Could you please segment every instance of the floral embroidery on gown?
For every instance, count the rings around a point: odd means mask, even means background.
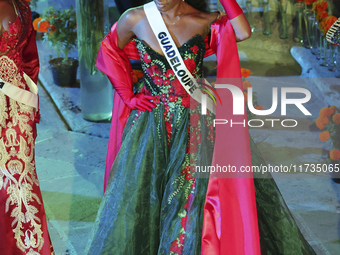
[[[1,228],[0,235],[0,254],[6,255],[13,254],[19,255],[20,254],[35,255],[42,254],[54,254],[48,233],[45,213],[35,167],[34,146],[36,135],[36,122],[38,118],[34,108],[15,101],[4,94],[0,91],[0,202],[0,224]],[[36,40],[21,40],[20,37],[25,31],[25,26],[18,15],[16,21],[10,24],[8,31],[4,31],[0,37],[0,76],[3,81],[8,82],[22,89],[29,90],[29,89],[23,77],[24,63],[27,59],[23,55],[23,48],[36,47],[29,43]],[[26,12],[20,14],[27,17],[30,13],[27,6]],[[26,30],[28,39],[31,32],[33,34],[32,28]],[[29,61],[34,60],[35,55],[31,55]],[[32,68],[36,67],[32,63]]]
[[[157,107],[151,112],[146,111],[132,110],[124,130],[122,145],[113,165],[109,180],[109,184],[100,207],[94,229],[92,240],[87,249],[87,254],[200,254],[200,247],[205,196],[208,182],[208,178],[196,178],[190,168],[191,163],[203,164],[211,161],[212,154],[207,153],[205,158],[198,157],[197,149],[200,143],[212,148],[214,137],[212,125],[212,115],[208,113],[205,119],[201,119],[198,110],[197,104],[190,104],[190,97],[175,76],[165,57],[154,51],[140,39],[135,39],[142,63],[144,74],[142,81],[134,85],[135,92],[141,91],[156,97]],[[189,71],[196,77],[201,77],[205,44],[201,36],[196,35],[181,46],[179,51]],[[200,127],[202,120],[207,128]]]

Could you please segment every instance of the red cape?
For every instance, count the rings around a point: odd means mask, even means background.
[[[205,203],[201,254],[208,255],[212,254],[216,255],[221,254],[240,255],[244,254],[255,255],[260,254],[260,247],[254,185],[252,175],[246,176],[242,175],[242,178],[210,178]],[[243,91],[239,60],[234,31],[226,14],[212,24],[210,37],[205,38],[206,46],[205,57],[217,53],[217,84],[223,83],[236,85]],[[117,43],[116,23],[103,41],[97,57],[97,67],[108,76],[113,85],[117,83],[125,85],[132,90],[132,69],[128,59],[140,59],[134,42],[130,42],[123,50],[119,49]],[[231,128],[227,125],[217,125],[213,161],[213,165],[226,166],[230,165],[238,167],[251,165],[251,158],[248,128],[238,125]],[[111,127],[106,164],[104,186],[105,191],[110,170],[121,145],[123,129],[131,111],[123,102],[115,91]],[[235,122],[241,122],[247,117],[232,114],[233,107],[231,93],[225,89],[218,89],[218,93],[222,99],[223,107],[217,104],[216,111],[216,119],[231,119]]]

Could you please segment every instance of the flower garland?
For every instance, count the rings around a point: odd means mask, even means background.
[[[320,29],[324,36],[324,38],[327,32],[335,21],[337,20],[337,17],[333,16],[330,16],[326,10],[328,7],[327,1],[321,0],[317,0],[319,1],[313,2],[312,6],[312,10],[315,11],[316,15],[316,18],[319,24]]]
[[[319,115],[319,116],[316,120],[316,126],[321,130],[325,130],[319,134],[319,139],[322,141],[327,141],[331,143],[332,149],[330,152],[329,156],[330,160],[336,161],[340,159],[340,138],[339,140],[340,134],[340,113],[339,109],[335,106],[332,106],[328,107],[324,107],[320,110]]]

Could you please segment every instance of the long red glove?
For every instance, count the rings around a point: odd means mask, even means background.
[[[138,109],[143,111],[147,110],[150,111],[157,106],[149,100],[155,99],[155,97],[147,95],[140,93],[134,94],[132,88],[132,68],[128,58],[124,51],[118,47],[117,42],[116,28],[116,24],[112,27],[111,31],[104,39],[99,50],[97,58],[97,68],[107,75],[117,93],[118,93],[123,102],[131,109]]]
[[[157,106],[149,100],[155,100],[156,98],[152,96],[146,95],[143,93],[138,93],[135,95],[131,89],[127,87],[126,86],[125,84],[121,84],[116,82],[112,80],[110,76],[108,76],[109,79],[113,85],[115,89],[125,104],[131,109],[138,109],[143,111],[147,110],[149,111],[153,111],[151,110]]]
[[[240,7],[236,1],[237,0],[220,0],[220,2],[224,9],[230,20],[238,16],[243,13],[242,9]]]

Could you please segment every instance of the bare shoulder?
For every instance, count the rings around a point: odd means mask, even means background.
[[[134,8],[130,9],[123,13],[118,22],[117,26],[118,42],[118,46],[122,49],[135,35],[135,31],[137,26],[140,22],[141,20],[145,19],[145,14],[143,8],[144,7],[136,7],[138,8]]]
[[[141,7],[133,8],[129,9],[123,13],[118,22],[119,25],[122,25],[127,26],[133,28],[141,19],[145,18],[145,13],[142,6]]]

